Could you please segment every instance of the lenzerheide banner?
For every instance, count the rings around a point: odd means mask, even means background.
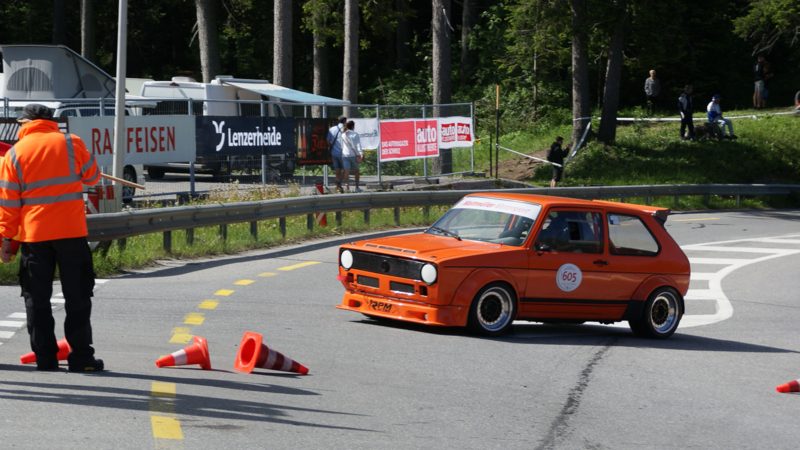
[[[198,155],[230,155],[253,154],[273,154],[290,153],[295,151],[294,118],[254,117],[214,116],[201,116],[195,118],[197,122],[196,138]]]

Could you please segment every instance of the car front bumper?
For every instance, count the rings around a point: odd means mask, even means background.
[[[400,299],[390,298],[347,290],[344,295],[342,304],[335,306],[339,309],[353,311],[368,315],[435,326],[463,326],[466,322],[468,307],[446,306],[432,305]]]

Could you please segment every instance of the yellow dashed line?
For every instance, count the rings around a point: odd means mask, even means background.
[[[279,268],[276,270],[284,271],[288,271],[308,266],[318,264],[321,262],[313,261],[307,261],[309,262],[305,262],[289,266]]]
[[[213,295],[222,296],[229,296],[236,291],[232,290],[229,290],[223,289],[218,291]]]
[[[672,220],[676,222],[687,221],[694,221],[713,220],[719,220],[719,218],[702,218],[698,219],[682,219]]]
[[[190,313],[185,317],[184,324],[196,325],[200,325],[204,322],[205,318],[204,313]]]
[[[174,343],[187,344],[192,340],[193,336],[192,334],[189,334],[190,328],[186,327],[177,327],[173,328],[171,332],[172,336],[168,343]]]
[[[204,300],[198,307],[198,308],[203,309],[215,309],[219,303],[218,301],[212,300]]]
[[[269,277],[277,275],[275,274],[277,273],[270,272],[266,272],[258,275],[260,277]]]
[[[241,280],[234,283],[235,285],[239,285],[246,286],[255,282],[254,280]]]
[[[183,443],[177,441],[183,441],[183,436],[179,420],[176,416],[175,411],[174,399],[176,395],[176,386],[174,383],[152,382],[151,393],[151,398],[149,404],[152,430],[156,449],[183,449]]]

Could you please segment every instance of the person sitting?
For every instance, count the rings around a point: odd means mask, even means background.
[[[711,102],[707,106],[708,121],[719,125],[721,132],[723,138],[738,139],[738,138],[734,133],[731,120],[724,118],[719,104],[721,100],[721,95],[714,95]],[[729,131],[729,135],[726,135],[725,126],[727,126]]]

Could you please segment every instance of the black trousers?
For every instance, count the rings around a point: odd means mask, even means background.
[[[55,271],[58,266],[62,289],[65,301],[66,319],[64,325],[65,336],[72,350],[68,357],[69,365],[78,365],[93,361],[92,332],[90,320],[91,306],[95,277],[91,251],[85,238],[81,237],[31,243],[22,243],[20,248],[21,258],[19,277],[27,315],[27,327],[30,337],[31,348],[39,362],[45,364],[56,360],[58,349],[54,329],[55,325],[50,302],[52,296]]]
[[[680,134],[681,138],[684,138],[686,129],[688,126],[689,135],[689,139],[695,139],[695,132],[693,123],[693,119],[692,115],[685,115],[681,120]]]

